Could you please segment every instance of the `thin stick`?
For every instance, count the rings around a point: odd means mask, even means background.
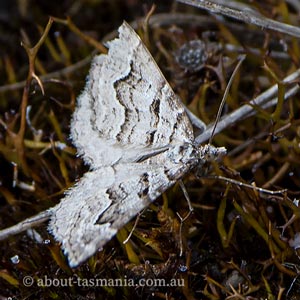
[[[215,131],[215,135],[216,134],[222,131],[238,121],[239,121],[256,113],[256,110],[252,107],[258,106],[264,109],[277,103],[277,98],[270,98],[275,96],[278,91],[278,85],[276,84],[270,88],[248,103],[242,106],[231,113],[227,115],[219,121],[218,125]],[[209,139],[212,133],[213,125],[209,125],[207,129],[201,134],[196,137],[195,142],[199,145]],[[299,91],[299,87],[295,81],[295,85],[292,87],[287,87],[287,90],[285,94],[285,100],[294,95]],[[283,80],[284,83],[288,83],[293,81],[299,78],[300,74],[300,69],[297,70]]]
[[[206,129],[206,124],[201,120],[194,114],[185,106],[184,105],[185,109],[185,110],[193,126],[197,127],[201,132],[202,134]]]
[[[30,229],[41,224],[42,223],[48,220],[49,220],[52,215],[52,210],[50,209],[45,211],[44,211],[32,217],[28,218],[13,226],[2,230],[0,232],[0,240],[3,240],[13,235],[18,234],[28,229]]]
[[[39,78],[42,82],[44,82],[55,77],[62,77],[72,73],[77,70],[84,67],[90,63],[92,56],[93,55],[88,56],[82,60],[72,65],[57,71],[43,75],[40,75]],[[12,91],[24,88],[26,82],[25,80],[16,83],[0,86],[0,93],[9,92],[7,91]],[[94,53],[95,52],[91,53],[94,54]]]
[[[243,10],[225,6],[211,1],[199,0],[176,0],[179,2],[183,3],[197,7],[207,10],[212,13],[218,14],[222,14],[235,19],[243,21],[248,24],[252,24],[260,27],[264,29],[269,29],[292,36],[299,38],[300,36],[300,29],[297,27],[270,19],[266,17],[255,11],[247,9]]]
[[[205,176],[205,178],[209,178],[218,179],[234,184],[238,186],[241,186],[253,189],[258,191],[262,193],[265,193],[273,195],[279,194],[283,194],[287,192],[287,190],[285,189],[280,190],[276,191],[269,190],[264,188],[258,187],[248,184],[229,178],[221,176],[217,175],[219,176]]]

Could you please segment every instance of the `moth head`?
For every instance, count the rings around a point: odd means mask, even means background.
[[[200,177],[206,174],[207,174],[208,171],[212,164],[212,162],[215,162],[221,159],[226,153],[226,148],[224,147],[215,147],[211,144],[207,144],[203,146],[200,146],[199,151],[199,162],[197,166],[197,169],[196,176]]]
[[[210,144],[205,144],[207,145],[201,146],[200,151],[200,158],[202,158],[208,162],[210,162],[218,160],[225,155],[227,151],[225,147],[214,147],[214,146]]]

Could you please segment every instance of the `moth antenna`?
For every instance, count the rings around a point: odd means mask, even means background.
[[[178,212],[176,213],[180,220],[179,236],[180,244],[180,252],[179,256],[181,257],[183,254],[183,249],[182,232],[182,228],[183,224],[189,217],[193,211],[193,208],[187,191],[182,180],[180,178],[179,182],[180,186],[187,201],[189,209],[189,211],[186,216],[182,217]]]
[[[212,132],[209,140],[209,144],[211,144],[214,136],[214,133],[216,129],[218,123],[221,117],[222,111],[226,101],[228,94],[234,78],[242,63],[246,57],[246,55],[244,54],[239,56],[239,60],[231,76],[227,85],[221,102],[217,113],[216,119],[214,123]]]

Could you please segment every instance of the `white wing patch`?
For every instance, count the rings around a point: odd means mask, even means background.
[[[164,147],[185,142],[192,142],[194,138],[191,123],[180,101],[171,88],[159,69],[151,55],[135,32],[125,21],[119,29],[119,38],[110,42],[108,55],[99,55],[94,58],[85,90],[79,97],[77,107],[74,113],[71,128],[73,141],[77,148],[79,153],[92,168],[110,165],[118,161],[131,162],[137,159],[137,153],[142,156]]]
[[[75,266],[82,262],[92,255],[116,234],[118,230],[124,226],[127,222],[153,201],[163,192],[176,182],[177,179],[197,164],[198,160],[194,155],[197,150],[190,144],[186,144],[184,147],[176,146],[170,150],[155,156],[141,163],[131,163],[117,164],[112,167],[105,167],[86,173],[76,186],[69,190],[66,196],[57,206],[53,208],[54,215],[50,222],[49,226],[50,230],[58,241],[62,242],[62,246],[65,252],[68,256],[70,265]],[[179,150],[181,155],[178,155]]]
[[[71,125],[72,138],[79,152],[91,167],[91,171],[86,173],[76,185],[68,191],[65,197],[56,207],[52,208],[52,215],[49,225],[49,230],[62,245],[72,267],[79,265],[103,246],[129,221],[186,173],[195,167],[201,167],[209,158],[213,159],[224,152],[224,148],[215,148],[209,145],[197,147],[193,144],[194,140],[191,124],[182,105],[161,73],[154,60],[137,35],[125,21],[119,29],[120,37],[110,42],[108,55],[97,56],[93,61],[87,84],[78,101]]]

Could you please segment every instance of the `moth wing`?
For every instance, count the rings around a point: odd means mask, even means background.
[[[192,126],[182,104],[166,80],[149,52],[133,29],[125,22],[119,27],[119,37],[109,42],[109,51],[107,55],[96,56],[93,61],[85,89],[78,99],[78,104],[73,116],[71,127],[71,135],[79,153],[92,168],[112,165],[117,162],[136,162],[140,157],[149,155],[154,151],[175,144],[194,141]]]
[[[70,190],[66,196],[57,206],[52,209],[53,214],[49,224],[49,230],[54,236],[57,241],[61,242],[64,252],[68,257],[70,266],[74,267],[78,265],[95,253],[98,249],[103,247],[117,232],[121,228],[159,196],[163,192],[176,182],[178,177],[182,176],[188,167],[183,164],[164,166],[156,164],[152,166],[145,164],[128,163],[130,164],[121,164],[114,167],[106,167],[86,173],[77,184]]]

